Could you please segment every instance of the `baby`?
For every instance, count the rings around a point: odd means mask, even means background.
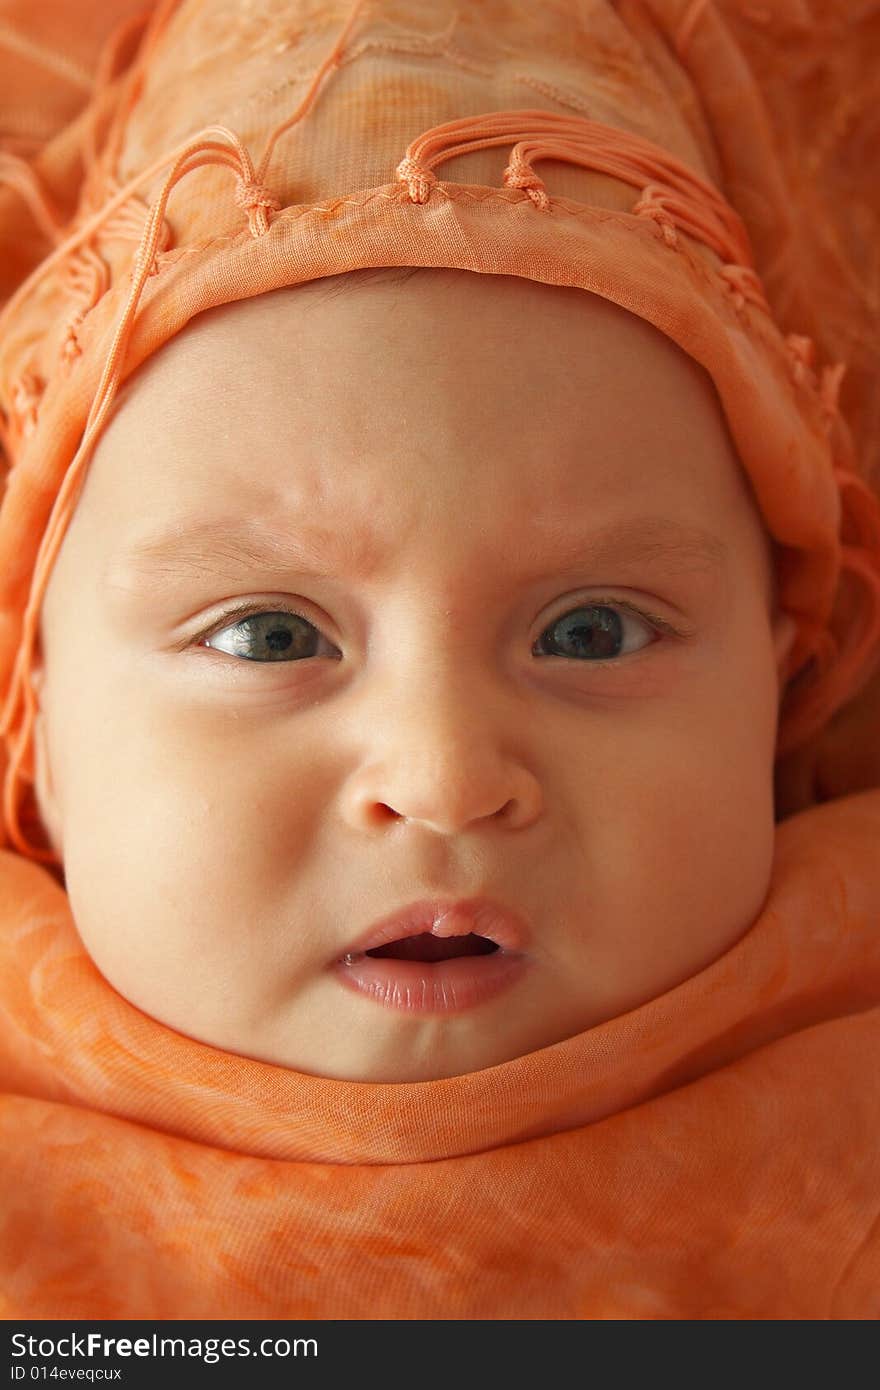
[[[429,269],[341,274],[226,304],[198,316],[128,379],[98,446],[44,598],[37,665],[36,790],[80,935],[97,968],[125,999],[172,1029],[214,1047],[322,1077],[374,1082],[429,1081],[488,1068],[578,1034],[665,992],[726,953],[753,924],[767,895],[774,852],[773,767],[781,677],[795,625],[775,604],[774,552],[708,373],[649,323],[597,295],[509,276]],[[365,956],[371,924],[425,901],[437,906],[436,936],[386,930],[382,956]],[[504,914],[449,914],[441,908],[470,898],[490,899]]]
[[[0,64],[0,300],[0,786],[0,1315],[32,1319],[534,1320],[876,1317],[878,1310],[880,790],[815,798],[813,745],[880,653],[880,513],[863,450],[871,441],[876,220],[862,194],[874,121],[871,20],[830,2],[816,21],[718,0],[284,0],[105,1],[67,55],[36,5],[17,13]],[[56,140],[15,158],[1,147],[10,92],[21,132],[44,130],[48,97],[32,102],[34,54],[47,61],[46,84],[95,73],[88,104],[73,120],[69,85],[57,94]],[[858,451],[838,397],[843,372],[861,431]]]

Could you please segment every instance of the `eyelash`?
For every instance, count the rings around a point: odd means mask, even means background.
[[[224,612],[212,626],[192,639],[196,646],[216,636],[227,628],[264,613],[279,613],[298,618],[316,630],[321,631],[303,614],[287,606],[275,607],[259,601],[237,605]],[[648,623],[669,637],[683,639],[692,634],[675,627],[666,619],[642,609],[627,601],[601,596],[563,610],[547,624],[545,631],[569,613],[579,608],[608,607],[622,610]],[[591,667],[610,668],[621,665],[622,656],[611,660],[580,663]],[[290,664],[286,663],[254,662],[255,665]]]

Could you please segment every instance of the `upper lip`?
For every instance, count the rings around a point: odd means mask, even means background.
[[[447,900],[434,899],[417,901],[376,921],[346,949],[351,954],[362,953],[402,938],[423,933],[430,933],[440,936],[465,935],[472,932],[492,940],[501,948],[510,951],[519,951],[525,946],[528,936],[527,924],[520,915],[489,897],[480,896],[465,899]]]

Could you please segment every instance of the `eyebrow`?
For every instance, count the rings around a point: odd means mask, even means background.
[[[264,520],[247,522],[238,515],[181,524],[137,539],[122,552],[112,555],[102,574],[103,581],[112,587],[126,587],[121,581],[142,578],[159,587],[196,579],[244,579],[256,570],[313,577],[334,577],[346,571],[354,578],[368,579],[378,571],[382,559],[373,538],[355,536],[341,527],[329,529],[293,522],[287,531]],[[723,571],[730,552],[722,539],[701,527],[658,516],[640,516],[595,529],[560,533],[558,528],[534,529],[536,545],[545,544],[554,571],[598,564],[622,565],[637,562],[656,570],[677,573],[700,569]]]

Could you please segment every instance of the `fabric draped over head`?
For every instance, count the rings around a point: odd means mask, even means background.
[[[6,472],[0,515],[0,718],[3,811],[0,843],[52,864],[34,803],[32,731],[36,704],[30,677],[43,595],[95,447],[121,384],[194,316],[217,305],[340,272],[376,266],[442,266],[584,288],[638,314],[672,339],[709,372],[761,514],[778,549],[778,599],[798,624],[780,714],[777,759],[808,749],[839,711],[872,686],[880,655],[880,398],[869,286],[878,284],[878,195],[866,190],[872,102],[840,79],[860,58],[844,3],[787,1],[771,9],[705,0],[493,0],[461,6],[436,0],[296,0],[283,6],[167,0],[140,10],[118,0],[81,40],[95,80],[85,101],[87,62],[54,63],[56,108],[40,89],[47,136],[22,128],[5,136],[0,154],[0,433]],[[823,53],[843,100],[813,126]],[[861,12],[862,33],[876,36],[880,5]],[[27,105],[15,90],[5,117]]]

